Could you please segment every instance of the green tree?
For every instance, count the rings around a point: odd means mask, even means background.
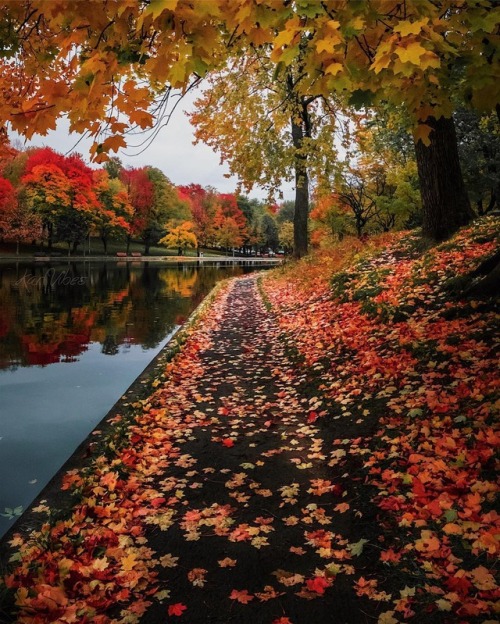
[[[261,234],[261,238],[262,242],[265,247],[276,251],[279,244],[279,235],[278,228],[275,217],[267,212],[263,216],[260,225]]]
[[[457,133],[458,145],[460,160],[464,176],[464,181],[471,200],[474,204],[479,215],[489,212],[498,206],[500,195],[500,124],[497,115],[480,115],[474,111],[461,108],[457,110],[454,116]]]

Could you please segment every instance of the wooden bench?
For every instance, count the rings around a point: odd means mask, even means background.
[[[119,257],[127,257],[127,253],[125,252],[116,252],[116,256]]]
[[[130,255],[133,257],[140,257],[142,256],[141,252],[132,252]]]

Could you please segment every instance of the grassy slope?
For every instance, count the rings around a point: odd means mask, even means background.
[[[349,241],[337,249],[274,272],[263,281],[264,291],[279,320],[285,338],[301,366],[316,407],[312,417],[328,430],[345,421],[346,439],[333,439],[329,465],[342,464],[344,452],[361,456],[366,490],[378,507],[380,562],[357,586],[358,595],[387,603],[387,609],[379,621],[388,624],[416,615],[417,622],[442,615],[442,621],[485,622],[494,617],[494,599],[499,596],[493,570],[499,550],[500,518],[496,512],[495,452],[500,440],[497,423],[499,378],[494,346],[498,347],[497,303],[491,298],[465,298],[463,292],[479,264],[498,250],[499,218],[489,217],[459,232],[452,240],[423,251],[423,242],[415,235],[393,235],[373,242],[364,251]],[[371,421],[373,434],[365,424]]]

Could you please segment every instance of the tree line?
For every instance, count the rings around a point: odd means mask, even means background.
[[[90,4],[61,0],[53,5],[40,0],[3,3],[0,97],[0,120],[28,138],[55,127],[56,119],[66,114],[72,132],[88,132],[95,138],[91,151],[94,162],[102,163],[126,144],[130,134],[152,128],[153,137],[168,115],[168,103],[176,89],[184,92],[203,80],[207,87],[192,118],[199,139],[212,144],[249,189],[254,184],[276,188],[277,182],[287,178],[295,182],[294,253],[299,257],[307,253],[311,192],[327,186],[337,208],[354,212],[355,229],[361,233],[374,218],[391,227],[399,216],[385,207],[383,198],[396,186],[379,174],[386,164],[380,160],[365,168],[360,158],[347,160],[339,172],[339,150],[333,136],[357,110],[369,116],[398,118],[410,139],[418,183],[421,221],[424,234],[436,240],[444,239],[475,216],[459,156],[459,126],[455,118],[463,109],[462,122],[475,110],[480,131],[493,122],[500,110],[499,45],[500,9],[490,0],[463,1],[377,0],[370,2],[328,0],[259,2],[254,0],[195,2],[184,0],[109,1],[97,13]],[[478,199],[478,212],[486,210],[496,201],[496,196]],[[400,199],[406,182],[392,195]],[[498,170],[489,169],[488,175],[498,178]],[[415,177],[407,166],[409,183]],[[358,141],[361,149],[370,142]],[[498,124],[493,131],[498,138]]]
[[[280,245],[291,250],[290,225],[283,227],[281,239],[279,225],[294,218],[288,209],[277,221],[278,206],[234,193],[220,193],[216,189],[195,184],[175,186],[159,168],[148,166],[137,168],[124,167],[118,157],[113,157],[100,168],[92,168],[77,154],[65,156],[47,147],[19,151],[4,143],[0,159],[0,237],[17,243],[37,241],[46,245],[50,252],[55,241],[66,243],[69,252],[76,253],[91,235],[101,240],[103,252],[107,254],[109,241],[120,241],[128,254],[132,240],[144,244],[144,254],[149,255],[151,246],[161,244],[183,255],[188,248],[196,248],[199,254],[203,248],[236,249],[248,253],[272,249],[276,251]]]

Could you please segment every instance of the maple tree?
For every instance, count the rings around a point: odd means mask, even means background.
[[[25,173],[21,180],[26,189],[26,201],[35,213],[39,214],[48,237],[48,244],[50,250],[55,236],[75,246],[86,237],[94,214],[100,207],[93,186],[93,172],[78,155],[65,157],[48,148],[41,148],[30,153],[25,166]]]
[[[288,252],[293,251],[293,244],[294,240],[293,233],[293,224],[288,221],[284,221],[279,227],[279,242],[282,247]]]
[[[277,74],[269,58],[271,51],[269,47],[242,59],[240,56],[224,70],[211,75],[201,97],[195,102],[196,110],[189,117],[195,128],[195,136],[220,152],[222,161],[228,162],[231,173],[237,175],[248,192],[256,183],[273,194],[284,180],[295,180],[294,253],[298,257],[306,254],[308,246],[307,229],[309,206],[309,177],[329,169],[328,163],[334,159],[336,152],[333,141],[335,117],[330,105],[320,97],[303,94],[297,88],[302,70],[300,60],[281,75]]]
[[[189,221],[185,221],[178,224],[171,222],[166,224],[165,227],[167,234],[159,240],[159,244],[162,244],[169,248],[177,248],[179,257],[180,256],[184,255],[185,250],[189,248],[196,248],[198,243],[196,236],[193,230],[193,224]]]
[[[14,212],[17,204],[17,200],[15,190],[10,181],[4,178],[0,178],[0,231],[2,236],[5,236],[7,229],[7,223],[9,219],[9,215]]]
[[[105,255],[107,252],[107,246],[109,238],[114,237],[119,238],[126,235],[129,242],[131,225],[130,224],[134,219],[134,209],[124,186],[118,178],[110,178],[106,170],[99,170],[94,173],[94,182],[96,193],[102,207],[96,213],[93,219],[93,227],[97,231],[102,241]]]
[[[388,101],[405,106],[410,113],[417,140],[417,156],[424,198],[424,228],[435,237],[445,236],[470,216],[459,169],[451,115],[454,96],[481,110],[491,111],[500,101],[496,76],[498,8],[487,2],[453,2],[423,3],[411,0],[370,3],[349,2],[297,3],[278,1],[269,6],[247,0],[242,3],[215,0],[193,9],[188,1],[153,2],[143,7],[140,2],[109,2],[99,14],[90,7],[65,1],[52,5],[39,0],[4,4],[5,55],[2,61],[8,81],[1,84],[0,118],[28,136],[54,127],[59,115],[67,113],[72,131],[88,130],[97,138],[92,151],[96,160],[125,144],[123,134],[131,124],[146,128],[155,122],[149,108],[158,92],[185,87],[194,76],[204,76],[209,70],[223,66],[228,55],[251,46],[257,49],[272,45],[271,59],[280,74],[299,60],[302,68],[297,88],[300,93],[328,97],[333,93],[347,96],[353,106]],[[47,41],[55,52],[46,55]],[[73,30],[67,31],[63,24],[72,24]],[[75,45],[83,52],[76,56]]]
[[[199,246],[197,250],[198,256],[200,253],[200,246],[208,246],[214,242],[214,238],[213,221],[215,216],[216,206],[216,191],[210,188],[206,189],[196,184],[189,184],[191,185],[177,187],[179,198],[183,201],[188,202],[189,208],[197,239]]]
[[[218,194],[216,200],[216,208],[213,223],[215,241],[217,245],[226,249],[236,247],[241,247],[245,242],[248,237],[247,224],[244,214],[238,205],[236,196],[232,194]]]
[[[155,199],[154,194],[154,188],[145,168],[135,169],[134,168],[128,169],[123,168],[115,170],[125,187],[130,203],[133,208],[133,213],[129,223],[129,231],[127,237],[127,253],[128,255],[132,237],[139,237],[144,236],[145,231],[148,227],[149,216],[152,212]]]
[[[19,246],[20,242],[37,240],[41,235],[41,220],[28,209],[25,200],[23,191],[16,193],[16,190],[8,179],[0,177],[0,237],[5,240],[11,240],[16,242],[16,254],[19,255]]]

